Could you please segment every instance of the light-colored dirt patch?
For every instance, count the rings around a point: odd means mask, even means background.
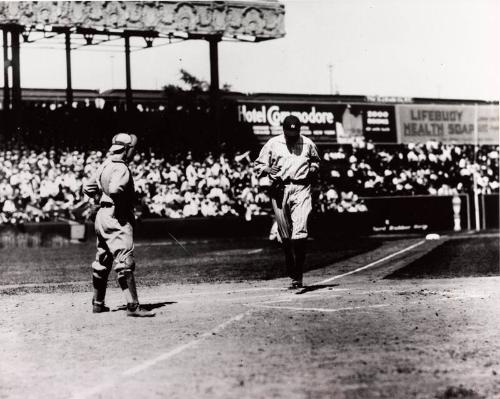
[[[113,312],[95,315],[91,313],[90,293],[56,293],[1,296],[0,331],[0,397],[5,398],[219,398],[442,398],[455,391],[488,398],[500,397],[500,340],[500,302],[500,277],[420,280],[380,280],[379,276],[392,269],[402,260],[396,257],[388,262],[336,280],[334,285],[310,285],[358,267],[355,259],[307,274],[305,282],[310,289],[296,292],[286,290],[287,279],[260,282],[184,285],[165,285],[140,289],[142,302],[156,308],[157,316],[151,319],[129,319],[121,309],[123,301],[120,290],[110,289],[107,300]],[[405,247],[395,243],[393,250],[398,251]]]

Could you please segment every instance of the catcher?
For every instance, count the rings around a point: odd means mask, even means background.
[[[135,262],[133,253],[134,249],[133,238],[135,192],[133,179],[127,164],[132,159],[137,141],[137,136],[120,132],[113,137],[111,146],[108,153],[108,157],[84,186],[84,193],[99,202],[99,207],[95,221],[95,227],[97,238],[97,250],[96,259],[92,264],[94,293],[92,302],[94,313],[108,312],[109,308],[105,304],[105,299],[108,277],[112,268],[116,271],[119,284],[125,296],[127,304],[127,316],[136,317],[151,317],[156,315],[140,306],[134,276]]]

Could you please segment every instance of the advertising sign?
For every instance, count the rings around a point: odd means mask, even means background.
[[[478,145],[499,145],[499,107],[493,105],[491,106],[478,106],[477,114],[478,116],[477,126],[478,130]]]
[[[395,120],[395,110],[393,106],[381,106],[368,104],[362,106],[363,112],[363,117],[364,135],[366,140],[370,140],[376,143],[397,143],[397,136]]]
[[[493,144],[498,143],[498,107],[467,105],[444,105],[430,104],[428,105],[400,105],[396,106],[398,125],[399,142],[403,143],[422,142],[433,140],[445,143],[474,144],[477,138],[479,144]],[[497,110],[495,119],[493,107]],[[476,115],[478,120],[476,134]]]
[[[351,143],[360,137],[364,136],[371,140],[379,142],[396,142],[397,136],[395,126],[395,114],[393,106],[359,104],[321,103],[286,103],[265,101],[267,102],[238,102],[237,107],[237,122],[240,129],[249,129],[262,141],[266,141],[271,137],[282,133],[282,123],[285,117],[291,114],[297,116],[302,124],[301,133],[312,138],[317,143]]]
[[[338,116],[336,116],[336,109],[330,106],[321,104],[316,105],[294,104],[262,103],[244,103],[237,105],[238,123],[251,128],[254,134],[260,136],[265,136],[266,139],[273,135],[277,135],[282,133],[282,123],[285,117],[291,114],[297,116],[302,124],[302,128],[301,133],[305,135],[320,136],[332,136],[335,140],[336,134],[335,126]]]

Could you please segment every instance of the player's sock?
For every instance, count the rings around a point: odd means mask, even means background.
[[[295,269],[293,274],[292,279],[298,282],[302,283],[303,275],[303,269],[305,261],[306,249],[306,239],[293,239],[292,242],[295,258]]]
[[[285,256],[285,259],[287,275],[292,278],[295,268],[295,261],[293,253],[292,243],[290,239],[283,239],[282,244]]]

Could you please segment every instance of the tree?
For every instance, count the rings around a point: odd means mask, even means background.
[[[180,94],[180,92],[186,92],[199,93],[208,92],[210,88],[210,84],[208,81],[200,79],[195,76],[184,69],[180,69],[180,79],[182,82],[184,87],[170,84],[163,87],[166,95],[171,95]],[[231,85],[225,82],[219,90],[227,92],[231,90]]]
[[[197,92],[203,92],[208,91],[210,86],[208,82],[200,79],[191,74],[187,71],[181,68],[180,72],[181,76],[180,78],[183,83],[188,87],[188,91]]]

